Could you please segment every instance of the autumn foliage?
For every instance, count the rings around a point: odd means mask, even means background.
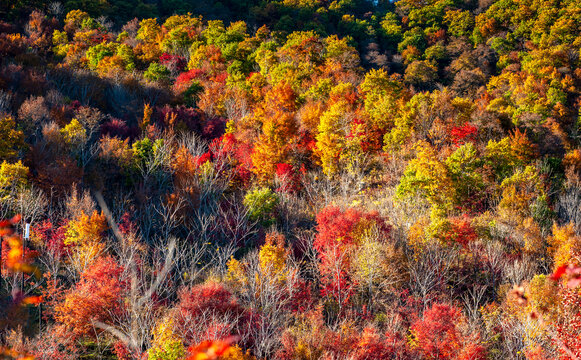
[[[84,358],[169,360],[188,359],[404,359],[576,359],[581,357],[579,297],[581,282],[581,47],[579,3],[572,0],[390,1],[236,0],[63,0],[59,2],[0,0],[0,219],[0,261],[0,358],[72,359]]]

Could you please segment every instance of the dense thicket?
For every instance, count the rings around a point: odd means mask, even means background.
[[[0,355],[8,358],[67,359],[88,358],[147,359],[581,359],[581,58],[581,9],[576,1],[504,0],[494,1],[402,0],[392,3],[360,1],[179,1],[72,0],[58,3],[10,0],[0,4],[0,218],[1,247],[0,320]]]

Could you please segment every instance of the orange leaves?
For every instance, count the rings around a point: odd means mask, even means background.
[[[43,300],[42,296],[31,296],[24,298],[24,300],[22,302],[23,305],[39,305]]]
[[[1,347],[0,348],[0,358],[8,360],[8,359],[21,360],[34,360],[34,357],[9,348]]]
[[[79,281],[74,288],[70,289],[64,297],[64,301],[55,307],[55,319],[68,327],[77,336],[95,336],[94,321],[109,322],[118,315],[123,305],[122,297],[127,284],[122,277],[124,269],[113,257],[101,257],[93,261],[91,265],[84,270]]]
[[[283,84],[274,88],[267,94],[264,106],[256,110],[254,116],[262,123],[262,131],[251,155],[253,166],[253,170],[261,181],[267,181],[272,179],[276,170],[276,164],[289,162],[291,153],[291,145],[296,137],[297,130],[297,126],[294,113],[295,109],[295,95],[290,86]]]
[[[219,359],[223,355],[224,355],[231,349],[231,345],[235,339],[234,337],[230,337],[224,340],[204,341],[197,345],[191,346],[188,350],[190,354],[187,358],[187,360],[210,360]]]
[[[33,274],[39,277],[40,271],[32,263],[34,253],[25,249],[20,236],[14,234],[14,227],[21,219],[21,215],[17,215],[9,220],[0,221],[0,236],[3,238],[2,245],[7,244],[9,248],[7,251],[2,251],[2,257],[0,263],[5,268],[7,273],[20,273]],[[26,297],[24,293],[16,286],[12,291],[12,303],[5,309],[9,313],[22,305],[39,305],[43,298],[39,296],[30,296]],[[4,349],[0,348],[0,358],[5,358],[1,356],[9,356],[16,359],[29,359],[23,355],[14,352],[9,349]],[[4,275],[4,270],[0,275]],[[0,323],[5,319],[0,319]]]
[[[31,264],[34,253],[26,250],[19,235],[15,235],[14,228],[13,228],[21,219],[21,215],[17,215],[11,219],[0,222],[0,235],[3,239],[3,244],[7,244],[9,247],[4,260],[7,271],[15,273],[19,272],[38,275],[38,269]]]

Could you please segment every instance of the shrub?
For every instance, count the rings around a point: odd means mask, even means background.
[[[279,202],[278,196],[269,188],[264,187],[249,191],[244,198],[243,203],[248,210],[249,218],[254,221],[260,221],[265,226],[272,224],[276,221],[275,210]]]

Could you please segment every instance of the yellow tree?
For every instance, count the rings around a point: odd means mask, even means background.
[[[579,257],[581,254],[581,238],[575,234],[574,225],[570,222],[569,224],[561,226],[554,224],[552,230],[552,235],[548,239],[549,246],[548,250],[553,258],[554,264],[554,268],[556,269],[563,265],[567,265],[573,258],[577,264],[579,264]]]
[[[339,168],[339,162],[342,150],[345,146],[345,129],[347,121],[346,115],[349,111],[350,106],[346,100],[341,99],[328,107],[330,108],[322,114],[318,127],[318,133],[316,136],[316,155],[319,157],[323,171],[327,176],[331,176],[337,172]]]
[[[11,116],[4,116],[0,121],[0,158],[6,159],[10,159],[16,157],[18,150],[24,146],[24,139],[23,132],[17,129],[16,124],[14,120]]]
[[[266,235],[265,244],[260,249],[258,256],[261,270],[264,275],[277,278],[277,280],[284,281],[287,275],[286,265],[287,255],[287,251],[284,246],[285,240],[282,234],[276,232],[272,232]]]
[[[432,206],[432,215],[444,215],[452,209],[456,197],[455,190],[450,172],[445,163],[439,159],[438,153],[435,148],[425,141],[420,141],[415,145],[417,154],[415,159],[412,159],[408,164],[400,183],[397,188],[397,197],[401,199],[413,195],[418,194],[426,198]]]
[[[286,84],[282,84],[273,88],[266,96],[265,100],[257,110],[255,110],[254,116],[258,121],[262,123],[262,130],[251,156],[253,167],[253,171],[257,176],[260,181],[265,182],[272,180],[276,171],[276,165],[280,163],[289,163],[291,146],[293,143],[293,138],[297,132],[297,126],[294,113],[296,109],[295,100],[295,95],[291,87]]]
[[[66,228],[64,241],[65,245],[73,246],[72,256],[73,266],[77,271],[82,271],[101,255],[105,252],[106,244],[102,241],[103,234],[108,228],[106,218],[104,214],[94,211],[90,216],[83,212],[76,218],[70,221]]]

